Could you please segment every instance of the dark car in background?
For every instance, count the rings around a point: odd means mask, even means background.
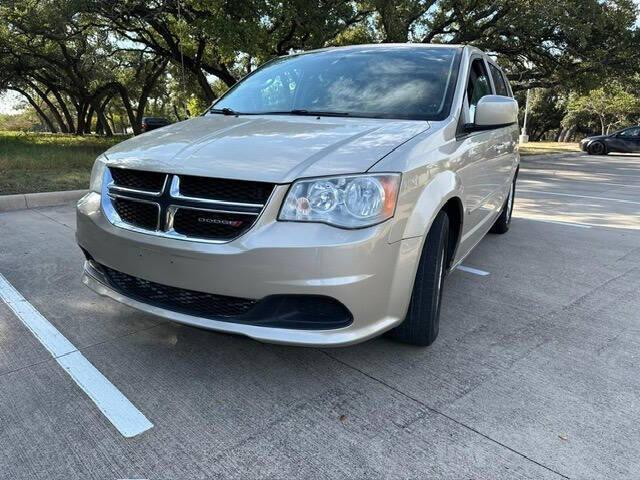
[[[631,153],[636,153],[640,152],[640,126],[634,126],[606,135],[591,136],[584,139],[580,142],[580,149],[592,155],[605,155],[612,152]]]
[[[171,123],[168,119],[161,117],[143,117],[142,122],[142,132],[146,132],[154,130],[168,125]]]

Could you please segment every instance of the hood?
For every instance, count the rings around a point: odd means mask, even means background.
[[[603,140],[601,139],[604,139],[610,137],[610,135],[594,135],[592,136],[586,137],[581,141]]]
[[[288,183],[298,178],[363,172],[400,145],[429,128],[429,123],[422,121],[325,117],[308,117],[271,115],[238,117],[211,114],[178,123],[132,138],[113,147],[105,153],[109,165],[163,172],[223,178]]]

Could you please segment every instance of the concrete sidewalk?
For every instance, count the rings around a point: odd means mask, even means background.
[[[49,192],[7,195],[0,195],[0,212],[4,212],[24,209],[46,207],[62,205],[68,203],[75,202],[88,192],[88,190],[73,190],[69,191]]]

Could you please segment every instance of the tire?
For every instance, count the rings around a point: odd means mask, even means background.
[[[498,217],[493,225],[490,230],[490,233],[503,234],[509,230],[512,214],[515,196],[516,181],[514,177],[514,181],[512,182],[510,190],[499,217]]]
[[[446,275],[448,242],[449,236],[449,218],[445,211],[441,211],[434,221],[425,242],[418,269],[407,314],[403,323],[389,332],[391,337],[404,343],[422,346],[431,345],[437,337],[439,330],[439,321],[443,282]]]
[[[604,143],[599,141],[594,141],[588,145],[587,150],[590,155],[604,155],[608,154],[606,147]]]

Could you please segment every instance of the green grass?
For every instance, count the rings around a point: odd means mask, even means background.
[[[113,145],[125,139],[121,136],[111,138],[91,136],[78,137],[73,135],[7,132],[0,131],[0,195],[64,190],[83,189],[88,187],[91,168],[96,157]],[[576,143],[530,142],[520,146],[521,155],[531,155],[580,151]]]
[[[122,136],[109,138],[92,136],[79,137],[71,135],[12,132],[0,132],[0,195],[52,191],[80,189],[88,188],[91,169],[95,158],[110,147],[124,140]]]
[[[520,153],[525,156],[530,155],[535,155],[559,153],[576,152],[580,151],[579,147],[577,143],[540,142],[528,142],[520,145]]]

